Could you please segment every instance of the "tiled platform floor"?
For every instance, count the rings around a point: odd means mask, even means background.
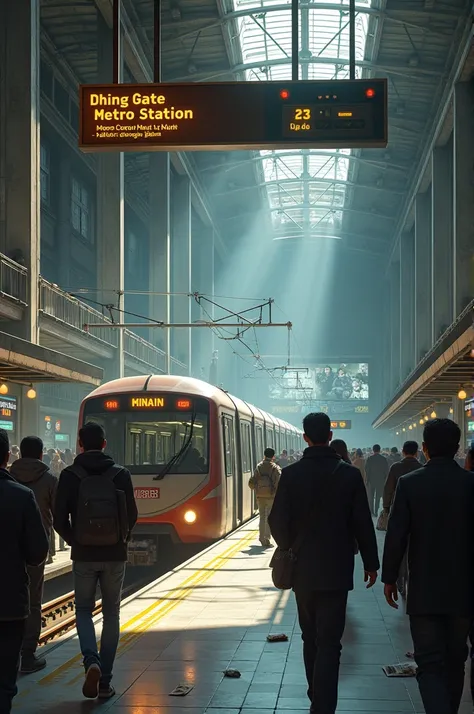
[[[48,669],[36,675],[21,678],[14,710],[17,714],[74,714],[99,710],[113,714],[259,714],[308,711],[299,631],[293,594],[277,591],[272,587],[268,567],[271,552],[260,549],[252,523],[134,596],[122,609],[122,632],[114,678],[117,697],[103,704],[84,700],[81,695],[82,673],[76,637],[70,637],[48,651]],[[360,714],[405,714],[423,711],[415,679],[387,679],[380,668],[383,664],[406,660],[405,653],[411,646],[406,617],[386,607],[380,583],[371,592],[364,589],[361,565],[357,562],[357,587],[350,597],[340,680],[339,712],[356,712]],[[182,681],[194,684],[192,692],[184,698],[171,698],[168,693]],[[266,643],[266,634],[271,633],[288,633],[289,643]],[[221,672],[228,667],[239,669],[243,676],[239,679],[224,679]],[[472,712],[467,689],[461,713]]]

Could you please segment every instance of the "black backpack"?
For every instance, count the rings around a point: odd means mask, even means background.
[[[115,479],[124,469],[118,465],[114,465],[102,474],[87,472],[81,465],[75,464],[69,468],[80,480],[77,510],[74,525],[74,539],[81,546],[111,546],[126,542],[128,535],[128,524],[125,492],[116,488]]]

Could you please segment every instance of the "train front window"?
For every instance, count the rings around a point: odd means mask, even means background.
[[[141,466],[161,466],[168,463],[172,458],[183,450],[183,455],[171,469],[169,473],[208,473],[208,421],[206,415],[199,413],[194,416],[178,414],[163,414],[158,418],[151,420],[149,414],[134,414],[125,414],[125,465],[134,467]]]
[[[127,395],[119,395],[111,397],[91,399],[85,403],[83,422],[96,421],[105,428],[107,439],[107,452],[118,462],[129,468],[132,473],[156,474],[181,452],[180,458],[166,471],[170,474],[209,473],[209,403],[204,398],[195,399],[192,403],[188,398],[148,396],[140,399],[139,407],[131,409],[137,402]],[[153,408],[140,408],[142,403]]]

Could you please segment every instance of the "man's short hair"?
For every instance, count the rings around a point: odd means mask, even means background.
[[[316,413],[311,413],[306,416],[303,421],[303,429],[305,434],[312,444],[327,444],[330,438],[331,424],[329,417],[326,413],[320,412],[314,412]]]
[[[444,418],[443,419],[437,418],[427,422],[424,428],[423,435],[423,440],[430,458],[441,457],[454,458],[458,450],[461,437],[460,427],[454,421]]]
[[[378,444],[374,444],[376,445],[373,445],[372,449],[374,453],[380,453],[381,449],[381,446]]]
[[[394,446],[394,447],[391,448],[391,453],[393,454],[397,454],[398,452],[398,448]]]
[[[283,449],[282,452],[282,454],[287,455],[288,453],[286,449]]]
[[[23,438],[20,444],[20,452],[22,458],[26,458],[41,459],[43,452],[43,442],[39,437],[35,436],[28,436]]]
[[[87,422],[79,431],[79,440],[81,445],[85,451],[102,450],[104,445],[105,437],[106,439],[105,431],[100,424],[93,422]]]
[[[416,456],[418,452],[419,446],[417,442],[412,440],[411,440],[404,442],[402,449],[403,453],[410,456]]]
[[[8,434],[6,430],[0,428],[0,465],[6,464],[10,450],[10,447]]]
[[[264,452],[264,456],[267,458],[273,458],[275,455],[275,451],[273,448],[269,447],[267,447]]]

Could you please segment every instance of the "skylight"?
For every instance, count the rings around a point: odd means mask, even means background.
[[[303,151],[261,151],[262,161],[273,224],[277,232],[297,233],[303,231],[313,234],[336,235],[341,225],[347,185],[350,150],[309,150]],[[235,11],[248,11],[247,15],[239,17],[239,33],[247,81],[278,81],[291,79],[291,4],[285,0],[234,0]],[[349,0],[325,0],[323,9],[310,9],[300,0],[299,26],[300,48],[300,79],[349,79]],[[356,4],[356,62],[364,59],[369,16],[363,11],[371,6],[371,0],[359,0]],[[356,78],[361,76],[360,67],[356,67]]]

